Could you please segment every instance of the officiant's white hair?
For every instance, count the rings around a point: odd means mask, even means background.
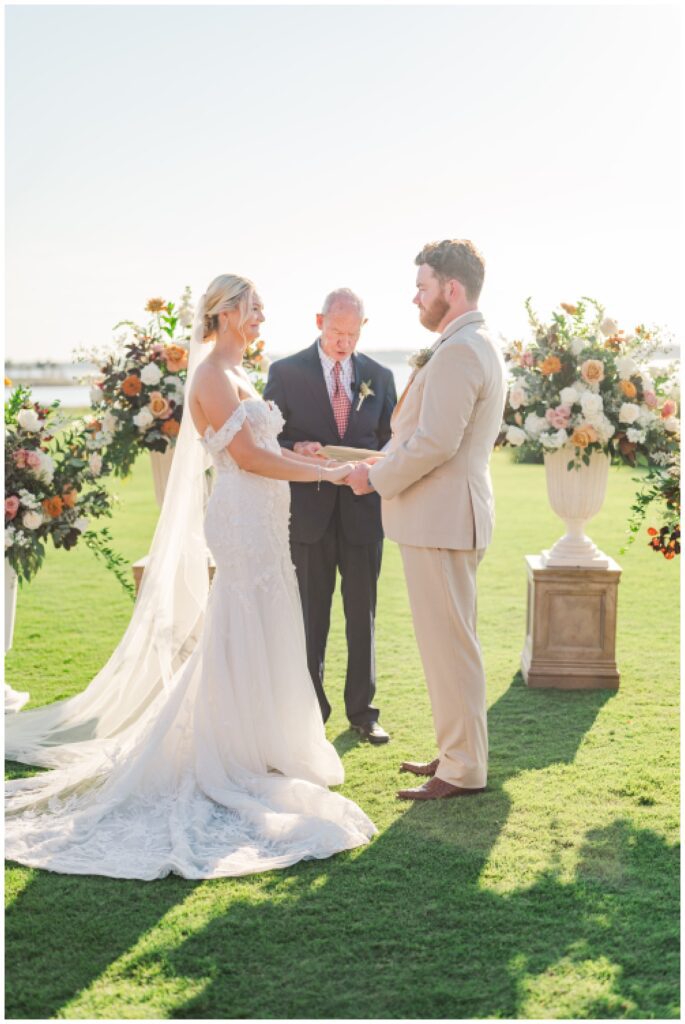
[[[349,288],[343,287],[334,290],[327,295],[322,305],[321,314],[324,315],[328,314],[333,306],[337,304],[352,305],[358,310],[360,318],[364,320],[364,305],[362,299]]]

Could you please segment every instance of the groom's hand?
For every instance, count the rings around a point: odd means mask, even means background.
[[[345,483],[349,485],[355,494],[359,496],[371,493],[375,490],[369,483],[368,475],[370,466],[367,462],[362,462],[357,464],[353,470],[346,478]]]
[[[296,454],[301,454],[307,456],[313,456],[318,455],[318,453],[323,446],[320,442],[307,441],[305,442],[295,442],[293,446],[293,452]]]

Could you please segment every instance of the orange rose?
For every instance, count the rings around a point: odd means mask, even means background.
[[[75,506],[78,499],[78,493],[74,487],[68,484],[63,488],[62,501],[68,508],[72,508]]]
[[[580,369],[581,375],[587,383],[600,383],[605,377],[604,365],[601,360],[592,359],[588,359],[581,365]]]
[[[134,397],[141,393],[142,385],[139,375],[131,374],[122,383],[121,388],[125,395],[129,397]]]
[[[63,510],[63,501],[59,496],[55,496],[43,500],[41,504],[46,514],[53,518],[56,518],[60,516]]]
[[[571,438],[571,442],[578,448],[585,448],[590,444],[598,440],[598,436],[596,431],[590,424],[584,424],[575,429]]]
[[[625,397],[629,399],[635,398],[637,394],[637,388],[630,380],[620,380],[619,385],[620,389]]]
[[[561,370],[561,363],[558,357],[553,355],[548,355],[539,365],[539,369],[543,375],[551,375],[557,373]]]
[[[151,392],[149,399],[149,407],[151,412],[156,418],[165,419],[170,415],[170,405],[167,399],[159,392]]]
[[[179,434],[180,427],[179,423],[174,419],[169,419],[162,424],[161,431],[169,437],[175,437]]]
[[[188,356],[186,350],[181,346],[173,344],[165,347],[161,357],[166,361],[167,369],[171,372],[175,372],[187,368],[188,362]]]

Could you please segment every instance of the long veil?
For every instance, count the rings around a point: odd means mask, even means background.
[[[193,652],[201,635],[209,591],[207,551],[203,530],[203,516],[208,458],[190,416],[187,398],[196,369],[212,348],[212,344],[203,344],[205,298],[203,294],[195,314],[190,345],[183,417],[164,499],[136,604],[126,631],[108,661],[83,692],[74,697],[6,718],[5,758],[48,767],[62,767],[93,755],[104,743],[130,728]]]

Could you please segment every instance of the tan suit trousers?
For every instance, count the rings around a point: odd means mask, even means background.
[[[437,777],[449,783],[466,788],[479,788],[486,786],[488,750],[485,679],[481,650],[476,631],[477,604],[476,573],[485,550],[457,550],[400,545],[416,636],[431,702],[440,760]]]

